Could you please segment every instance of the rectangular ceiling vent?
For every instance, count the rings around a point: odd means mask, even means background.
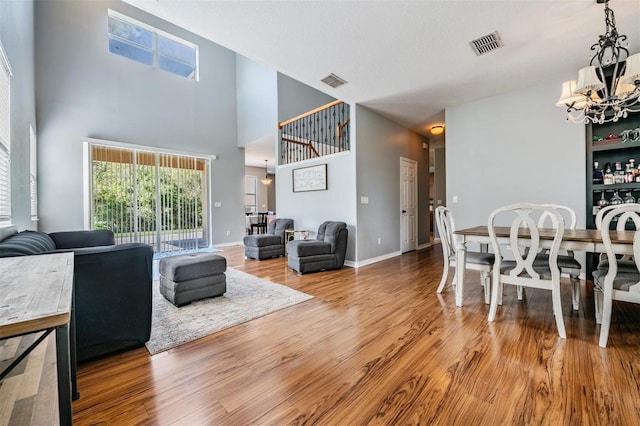
[[[321,81],[334,88],[336,88],[347,83],[348,82],[332,73],[331,74],[321,80]]]
[[[498,32],[496,31],[492,33],[471,41],[470,44],[477,56],[483,55],[504,46]]]

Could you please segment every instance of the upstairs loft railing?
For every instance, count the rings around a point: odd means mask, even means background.
[[[288,120],[279,123],[281,152],[281,164],[288,164],[350,150],[350,135],[349,126],[350,120],[349,105],[341,101],[337,100]]]

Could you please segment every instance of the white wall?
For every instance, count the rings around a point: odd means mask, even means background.
[[[453,211],[457,228],[486,224],[490,212],[497,207],[518,202],[555,203],[567,205],[575,209],[578,219],[578,227],[585,227],[586,198],[585,191],[585,126],[566,122],[564,109],[555,106],[560,90],[560,81],[548,83],[519,90],[446,109],[447,138],[446,143],[447,206]],[[457,195],[458,203],[452,202]]]
[[[356,243],[355,236],[356,212],[355,201],[356,197],[355,172],[355,155],[351,151],[320,158],[277,167],[276,175],[277,213],[278,217],[293,219],[295,229],[312,231],[310,237],[315,238],[318,227],[322,222],[329,220],[345,222],[348,226],[349,236],[346,256],[346,260],[355,261]],[[293,192],[292,169],[327,163],[327,182],[329,188],[325,191]]]

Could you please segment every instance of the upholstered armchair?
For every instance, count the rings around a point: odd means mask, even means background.
[[[275,219],[268,224],[266,234],[250,235],[244,237],[245,257],[260,260],[278,257],[285,255],[285,231],[288,229],[293,229],[293,219]]]
[[[344,222],[325,221],[318,229],[316,240],[298,240],[290,241],[287,246],[288,252],[288,266],[300,274],[325,270],[336,269],[341,269],[344,263],[347,245],[348,234],[348,230]]]

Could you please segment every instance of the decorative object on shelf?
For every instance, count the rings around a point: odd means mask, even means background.
[[[609,204],[612,205],[619,205],[624,203],[624,200],[619,196],[618,191],[615,191],[613,197],[610,199]]]
[[[624,199],[624,203],[635,203],[636,201],[636,200],[633,196],[631,191],[629,191],[626,195]]]
[[[609,201],[605,198],[605,191],[601,191],[601,198],[598,202],[598,206],[601,208],[605,207],[609,205]]]
[[[604,140],[603,139],[602,137],[598,136],[593,136],[592,140],[595,142],[600,141]]]
[[[434,135],[438,135],[444,132],[444,125],[436,125],[431,127],[430,132]]]
[[[609,8],[609,0],[596,0],[604,5],[606,31],[604,35],[600,35],[598,42],[591,46],[592,55],[589,66],[583,68],[579,71],[578,80],[572,80],[563,83],[561,96],[556,105],[567,107],[567,120],[577,123],[595,123],[600,124],[626,118],[629,112],[640,112],[640,52],[629,56],[627,36],[618,34],[613,10]],[[612,70],[612,75],[609,81],[605,76],[605,68]]]
[[[268,160],[265,160],[265,178],[263,179],[261,179],[261,182],[265,185],[267,185],[271,184],[272,180],[272,179],[268,177],[268,173],[267,168],[268,164]]]
[[[611,134],[607,136],[606,139],[609,140],[615,139],[618,137],[614,134]]]
[[[293,192],[318,191],[321,190],[327,190],[327,163],[318,165],[306,167],[292,170]]]

